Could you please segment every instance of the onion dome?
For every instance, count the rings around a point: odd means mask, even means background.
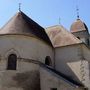
[[[79,19],[77,19],[71,26],[70,30],[72,33],[82,31],[88,31],[88,29],[85,23],[83,22]]]

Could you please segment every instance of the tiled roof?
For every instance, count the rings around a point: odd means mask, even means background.
[[[54,47],[58,47],[63,46],[74,44],[80,43],[83,41],[81,41],[71,33],[68,31],[62,26],[58,25],[54,26],[51,27],[47,28],[46,27],[46,31]]]
[[[83,22],[79,19],[77,19],[71,26],[70,30],[72,33],[75,32],[88,30],[88,29],[85,23]]]
[[[5,26],[1,28],[0,33],[1,34],[23,34],[28,35],[26,34],[37,37],[41,39],[47,43],[51,45],[52,45],[50,40],[47,34],[46,33],[44,28],[43,28],[38,24],[26,15],[21,11],[19,12],[14,16],[10,19],[6,25],[3,25]]]

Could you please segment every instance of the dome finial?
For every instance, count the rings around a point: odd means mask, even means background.
[[[79,18],[79,9],[77,4],[76,8],[77,14],[77,21]]]
[[[61,18],[59,16],[59,25],[61,25]]]
[[[19,11],[21,11],[21,3],[19,3]]]

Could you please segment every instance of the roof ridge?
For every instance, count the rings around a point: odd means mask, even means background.
[[[45,29],[54,27],[61,26],[63,25],[54,25],[52,26],[46,27]]]

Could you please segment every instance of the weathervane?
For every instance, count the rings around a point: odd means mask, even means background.
[[[79,9],[77,5],[76,7],[77,15],[77,19],[79,19]]]
[[[19,11],[21,11],[21,3],[19,3]]]

